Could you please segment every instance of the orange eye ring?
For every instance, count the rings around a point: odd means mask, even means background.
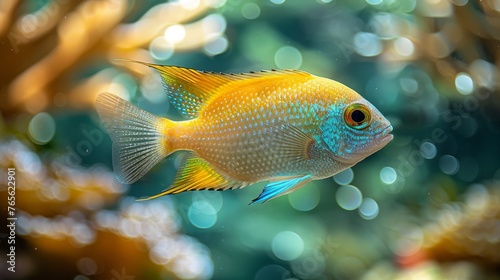
[[[370,111],[365,105],[361,104],[350,104],[344,112],[344,119],[347,124],[351,127],[355,129],[361,130],[367,127],[371,122],[371,115]]]

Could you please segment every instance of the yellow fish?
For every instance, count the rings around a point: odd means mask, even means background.
[[[183,121],[174,121],[151,114],[110,93],[101,93],[96,100],[97,111],[113,141],[113,166],[119,182],[129,184],[138,180],[160,161],[176,150],[185,150],[191,153],[179,170],[171,187],[149,198],[195,190],[222,190],[242,188],[261,181],[270,181],[262,192],[252,203],[265,201],[291,192],[315,180],[329,177],[353,165],[382,148],[393,138],[389,121],[371,104],[354,91],[341,83],[297,70],[279,70],[234,74],[214,73],[179,67],[142,63],[155,69],[161,74],[170,102],[187,120]]]

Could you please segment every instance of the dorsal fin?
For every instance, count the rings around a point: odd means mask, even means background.
[[[200,71],[193,69],[174,66],[166,66],[136,61],[131,61],[138,63],[143,64],[155,69],[161,74],[165,88],[171,103],[183,116],[190,119],[197,117],[202,106],[211,98],[223,90],[227,90],[241,86],[247,83],[257,82],[263,79],[286,78],[284,77],[295,78],[301,77],[305,78],[309,78],[313,76],[307,72],[296,70],[276,70],[235,74],[230,74]]]

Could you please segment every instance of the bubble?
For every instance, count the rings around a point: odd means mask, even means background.
[[[303,188],[292,193],[288,195],[289,202],[294,209],[301,211],[309,211],[315,208],[319,204],[320,198],[320,194],[318,188],[308,187],[310,188]]]
[[[439,162],[439,166],[442,172],[446,174],[451,175],[456,174],[458,171],[460,166],[458,160],[454,157],[450,155],[444,155],[440,158]]]
[[[354,175],[353,172],[351,168],[348,168],[333,176],[334,181],[338,184],[341,185],[347,185],[351,183],[353,179]]]
[[[361,204],[362,199],[362,195],[361,191],[357,188],[351,185],[346,185],[339,187],[339,188],[336,193],[336,200],[340,207],[346,210],[354,210],[358,208]]]
[[[209,202],[205,201],[196,201],[191,204],[188,210],[188,219],[194,226],[202,229],[206,229],[214,226],[217,220],[217,212],[214,208]]]
[[[282,231],[275,236],[272,241],[272,250],[276,257],[282,260],[287,261],[291,261],[296,259],[301,256],[304,250],[304,244],[303,240],[297,233],[290,231]]]
[[[160,36],[151,41],[151,42],[149,46],[149,51],[152,57],[158,60],[166,60],[170,58],[174,53],[174,46],[171,42],[167,41],[166,41],[164,36]]]
[[[56,125],[54,120],[52,116],[45,112],[42,112],[37,114],[33,117],[29,123],[28,128],[28,133],[32,142],[39,145],[43,145],[47,143],[54,137],[56,129]]]
[[[437,148],[436,147],[433,143],[429,142],[423,142],[420,146],[420,153],[423,158],[428,159],[432,159],[436,156],[437,152]]]
[[[379,213],[379,209],[378,205],[376,201],[370,198],[364,198],[358,210],[361,217],[367,220],[371,220],[377,217],[378,213]]]
[[[276,64],[278,68],[283,69],[299,69],[302,64],[302,55],[300,51],[294,47],[290,46],[284,46],[279,49],[275,54],[274,59]]]
[[[371,5],[378,5],[382,3],[382,0],[366,0],[367,3]]]
[[[468,95],[472,93],[474,89],[474,85],[473,81],[469,75],[465,73],[461,72],[462,73],[458,73],[455,79],[455,85],[458,91],[463,95]]]
[[[414,52],[415,47],[414,46],[413,42],[407,38],[403,37],[401,37],[396,40],[394,44],[394,47],[397,53],[401,55],[406,57],[411,56]]]
[[[362,32],[358,32],[354,37],[354,43],[355,51],[359,54],[363,56],[370,57],[378,55],[382,52],[382,45],[379,38],[376,34],[372,33]]]
[[[259,6],[257,4],[253,3],[246,3],[242,8],[241,12],[244,18],[245,17],[247,19],[255,19],[258,17],[259,17],[261,11]]]
[[[178,25],[173,25],[169,27],[165,30],[164,37],[166,41],[172,44],[180,43],[185,38],[186,32],[184,26],[177,24]]]
[[[271,3],[276,4],[282,4],[286,1],[284,0],[270,0]]]
[[[223,53],[223,52],[227,50],[228,46],[228,40],[224,37],[219,37],[206,43],[204,47],[204,52],[211,56],[212,56]]]
[[[394,168],[390,167],[383,167],[380,172],[380,178],[384,184],[391,184],[395,182],[397,178],[397,174]]]

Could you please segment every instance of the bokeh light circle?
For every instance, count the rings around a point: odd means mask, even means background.
[[[288,197],[290,205],[295,209],[299,211],[309,211],[315,208],[319,204],[320,200],[320,194],[318,188],[310,187],[308,188],[303,188],[289,194]]]
[[[205,53],[211,56],[217,55],[222,53],[226,51],[228,47],[229,43],[227,39],[224,37],[218,37],[210,41],[205,44],[204,49]]]
[[[287,261],[291,261],[296,259],[300,257],[304,250],[304,242],[302,238],[296,233],[292,231],[282,231],[275,236],[272,241],[272,251],[275,255],[277,257],[282,260]]]
[[[259,6],[257,4],[253,3],[248,3],[244,5],[243,6],[241,10],[242,15],[247,19],[255,19],[258,17],[259,17],[261,11]]]
[[[188,210],[188,219],[194,226],[202,229],[206,229],[214,226],[217,220],[217,212],[213,206],[209,202],[205,201],[196,201],[191,204]]]
[[[363,219],[370,220],[376,218],[379,212],[379,207],[376,201],[371,198],[364,198],[358,210],[360,215]]]
[[[208,202],[213,208],[216,212],[219,212],[223,205],[223,197],[221,192],[212,191],[209,191],[205,192],[195,192],[192,197],[192,199],[193,203],[198,202]]]
[[[56,127],[55,121],[52,116],[45,112],[42,112],[37,114],[33,117],[29,123],[28,128],[28,133],[31,141],[39,145],[43,145],[49,142],[55,135]]]
[[[395,40],[394,45],[396,52],[402,56],[408,57],[412,55],[413,55],[415,48],[413,43],[410,39],[403,37],[402,37]]]
[[[361,191],[357,188],[351,185],[344,185],[340,187],[339,188],[336,193],[336,200],[339,206],[344,209],[347,210],[354,210],[358,208],[361,204],[362,200],[362,195]]]
[[[283,276],[290,272],[289,271],[283,267],[275,264],[270,264],[272,265],[267,265],[258,270],[253,279],[256,280],[284,279]],[[291,280],[293,279],[287,278],[286,277],[287,280]]]
[[[394,168],[390,167],[383,167],[380,172],[380,178],[384,184],[391,184],[395,182],[397,179],[397,173]]]
[[[463,95],[468,95],[472,93],[474,89],[474,83],[472,79],[468,74],[461,72],[462,73],[458,73],[455,79],[455,85],[459,93]]]
[[[276,52],[274,57],[275,63],[279,69],[299,69],[302,64],[302,55],[300,51],[296,48],[291,46],[284,46],[279,49]]]
[[[358,32],[354,37],[354,43],[355,51],[359,54],[366,57],[370,57],[378,55],[382,52],[382,45],[380,41],[379,36],[373,33],[363,32]]]
[[[170,42],[165,40],[165,37],[161,36],[160,36],[151,41],[151,42],[149,46],[149,51],[152,57],[158,60],[166,60],[170,58],[174,53],[174,45]]]
[[[396,178],[392,183],[388,184],[386,183],[382,184],[382,186],[384,190],[385,191],[392,194],[399,193],[404,187],[406,179],[405,178],[400,170],[395,170],[396,174],[397,174]]]
[[[341,185],[347,185],[351,183],[354,177],[353,170],[350,168],[348,168],[333,176],[334,181],[338,184]]]
[[[415,226],[410,224],[405,224],[403,225],[399,225],[398,228],[399,232],[398,237],[391,241],[390,246],[391,249],[396,255],[406,257],[413,255],[418,252],[421,248],[423,243],[424,235],[423,231],[419,226]]]
[[[431,159],[435,157],[437,153],[437,149],[435,145],[433,143],[429,142],[423,142],[420,146],[420,153],[423,158],[427,159]]]
[[[460,167],[459,161],[453,156],[449,155],[445,155],[440,158],[439,162],[439,166],[442,172],[449,175],[452,175],[457,173]]]
[[[165,31],[164,36],[165,40],[173,44],[179,43],[183,41],[185,37],[186,33],[184,26],[180,25],[181,24],[177,24],[175,25],[169,26]]]
[[[202,25],[204,33],[209,34],[207,35],[221,34],[226,30],[227,24],[226,20],[223,15],[217,14],[212,14],[205,17],[202,21]]]

